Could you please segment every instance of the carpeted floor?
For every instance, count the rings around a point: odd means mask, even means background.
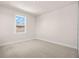
[[[10,58],[8,57],[13,58],[61,58],[59,57],[64,58],[68,58],[77,57],[77,53],[76,49],[74,49],[62,46],[55,44],[50,43],[45,41],[39,40],[33,39],[35,40],[31,40],[23,42],[17,43],[18,44],[13,44],[5,46],[0,47],[0,57],[5,57],[3,58],[7,57]]]

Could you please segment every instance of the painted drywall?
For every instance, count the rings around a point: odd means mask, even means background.
[[[77,3],[70,5],[56,10],[48,13],[43,14],[37,17],[36,34],[36,39],[44,40],[50,42],[62,45],[74,48],[77,48]]]
[[[77,40],[78,42],[77,41],[78,53],[78,59],[79,57],[79,11],[78,12],[78,16],[77,25]],[[78,11],[79,10],[79,2],[78,0]]]
[[[21,39],[21,41],[25,40],[29,40],[34,38],[34,34],[35,32],[34,31],[35,27],[34,29],[35,25],[35,16],[32,15],[17,9],[7,7],[1,6],[0,7],[0,45],[5,43],[5,44],[10,42],[11,44],[11,42],[20,41]],[[25,33],[16,33],[15,25],[15,21],[16,17],[15,19],[16,15],[26,16],[27,19],[27,23],[26,28],[27,28]]]

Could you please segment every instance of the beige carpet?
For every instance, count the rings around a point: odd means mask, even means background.
[[[20,58],[24,57],[22,58],[58,58],[63,57],[61,58],[65,57],[63,58],[68,57],[66,58],[72,57],[70,58],[75,57],[77,57],[77,53],[76,49],[74,49],[62,46],[50,43],[49,43],[45,41],[37,40],[33,39],[35,40],[31,40],[23,42],[22,42],[15,44],[8,45],[6,46],[0,47],[0,57],[7,57],[18,58],[22,57]]]

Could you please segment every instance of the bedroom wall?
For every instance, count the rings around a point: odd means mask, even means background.
[[[12,8],[1,6],[0,7],[0,45],[3,44],[11,43],[16,41],[20,41],[21,39],[21,41],[25,40],[29,40],[34,38],[34,35],[35,31],[34,33],[35,29],[35,16],[24,12],[20,10]],[[15,30],[16,30],[15,27],[15,19],[16,15],[19,15],[26,16],[28,20],[28,23],[27,28],[28,28],[26,32],[27,33],[16,33]]]
[[[68,47],[77,48],[77,12],[78,14],[77,9],[77,3],[70,5],[56,10],[54,11],[49,12],[41,15],[37,17],[37,24],[36,29],[37,27],[36,32],[36,39],[44,40],[50,42],[57,44],[63,45]]]
[[[78,41],[77,39],[78,43],[77,41],[78,46],[77,44],[78,48],[78,58],[79,56],[79,10],[78,12],[78,16],[77,27],[77,34],[78,38],[77,36]],[[78,11],[79,9],[79,0],[78,2]]]

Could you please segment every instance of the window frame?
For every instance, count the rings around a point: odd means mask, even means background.
[[[15,18],[15,33],[26,33],[26,24],[27,22],[26,23],[26,19],[27,21],[26,16],[20,15],[16,15]],[[25,20],[24,25],[24,31],[22,32],[17,32],[16,29],[16,16],[24,17],[24,22]]]

